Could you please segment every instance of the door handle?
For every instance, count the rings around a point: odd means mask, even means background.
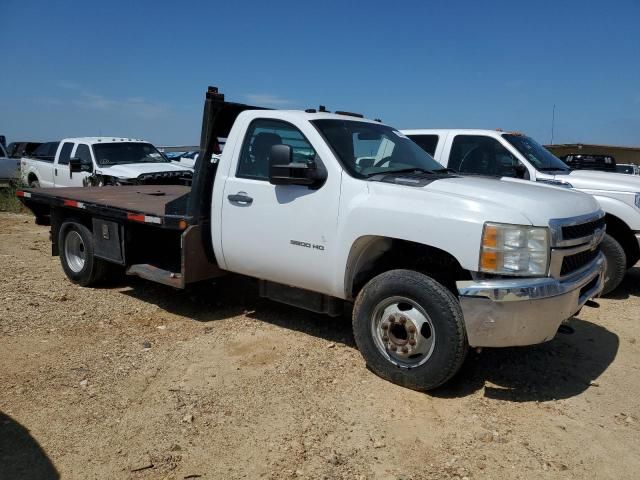
[[[228,195],[228,199],[231,203],[235,203],[246,206],[251,205],[253,201],[253,198],[249,196],[244,192],[239,192],[236,194],[232,194]]]
[[[58,172],[56,167],[54,170],[54,175],[58,176],[57,175]]]

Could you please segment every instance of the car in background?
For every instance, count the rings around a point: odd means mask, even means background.
[[[609,155],[589,154],[569,154],[559,158],[573,170],[591,170],[611,172],[616,172],[616,165],[615,158]]]
[[[199,152],[197,151],[191,151],[189,152],[185,152],[178,158],[173,160],[181,164],[191,168],[194,168]]]
[[[617,164],[616,167],[616,172],[619,173],[634,175],[640,175],[640,166],[633,164]]]
[[[19,176],[20,168],[20,161],[9,157],[2,143],[0,143],[0,183],[10,183],[16,181]]]
[[[8,155],[12,158],[21,158],[24,156],[31,156],[34,152],[42,143],[38,142],[13,142],[8,145],[7,150]]]
[[[177,161],[187,152],[161,152],[166,158],[172,161]]]

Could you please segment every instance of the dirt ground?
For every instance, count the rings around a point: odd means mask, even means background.
[[[37,227],[27,215],[0,214],[0,479],[237,479],[325,478],[330,479],[557,479],[638,479],[640,472],[640,267],[631,270],[616,298],[602,299],[569,322],[571,332],[558,335],[552,342],[535,347],[491,350],[470,354],[462,372],[447,386],[429,394],[413,392],[381,380],[369,372],[355,347],[348,318],[332,319],[259,299],[255,282],[233,278],[184,292],[130,278],[102,289],[84,289],[68,283],[55,256],[51,258],[48,227]]]

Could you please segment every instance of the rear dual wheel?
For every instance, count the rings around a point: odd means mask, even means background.
[[[64,271],[67,276],[72,282],[85,287],[93,285],[97,283],[104,278],[107,268],[106,262],[95,257],[92,232],[80,222],[73,220],[67,220],[61,226],[59,231],[58,240],[61,264]]]
[[[379,275],[371,280],[361,291],[356,300],[353,313],[353,329],[356,342],[370,369],[382,378],[411,389],[423,391],[433,389],[447,382],[460,368],[465,358],[468,346],[461,307],[455,296],[446,288],[428,276],[409,270],[392,270]]]

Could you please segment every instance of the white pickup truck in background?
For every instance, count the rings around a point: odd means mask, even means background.
[[[640,259],[640,177],[608,172],[585,170],[573,170],[533,139],[520,133],[497,130],[441,129],[414,129],[402,131],[442,165],[459,173],[540,182],[577,190],[593,195],[606,213],[605,220],[607,233],[602,243],[602,250],[607,260],[607,267],[604,294],[612,292],[622,281],[627,270],[635,265]]]
[[[352,323],[356,342],[371,369],[384,378],[413,389],[426,390],[443,384],[459,370],[469,347],[501,347],[536,344],[552,339],[561,325],[602,289],[604,259],[598,248],[604,232],[599,223],[604,215],[594,197],[570,190],[450,174],[410,140],[392,127],[345,112],[265,110],[224,100],[218,90],[210,86],[205,103],[200,150],[191,187],[183,186],[28,189],[16,193],[42,223],[51,223],[52,254],[60,254],[62,267],[70,281],[86,286],[98,283],[106,268],[118,265],[128,273],[178,288],[230,272],[258,278],[262,296],[318,312],[341,315],[345,303],[353,305]],[[228,139],[221,153],[220,138]]]
[[[31,157],[22,157],[21,162],[21,175],[23,183],[33,187],[65,187],[140,184],[182,184],[192,179],[193,169],[175,164],[167,159],[151,144],[144,141],[125,138],[103,137],[64,138],[58,145],[53,156],[51,151],[56,144],[52,142],[40,146]],[[81,171],[74,173],[70,167],[73,162],[81,163]],[[42,152],[44,148],[49,148],[50,152]]]

